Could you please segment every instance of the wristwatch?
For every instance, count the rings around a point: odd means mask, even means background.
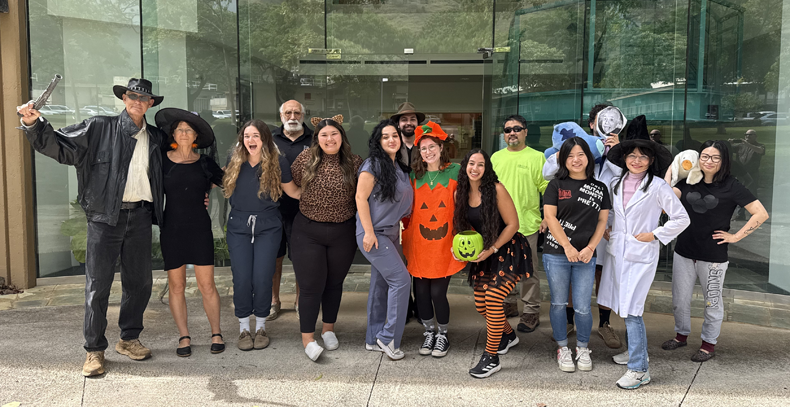
[[[491,250],[492,249],[494,254],[498,253],[498,249],[494,246],[491,246]]]

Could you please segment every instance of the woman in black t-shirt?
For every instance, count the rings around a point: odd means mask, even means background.
[[[691,185],[682,180],[673,188],[689,215],[691,223],[689,227],[678,236],[673,261],[673,302],[676,337],[663,343],[662,349],[673,350],[686,345],[691,326],[690,313],[692,295],[695,282],[699,279],[706,304],[701,336],[702,342],[700,350],[691,357],[691,361],[702,362],[712,359],[724,314],[722,295],[723,284],[728,264],[728,244],[737,242],[751,234],[768,219],[769,215],[759,200],[745,187],[730,174],[730,151],[723,141],[710,140],[701,145],[699,164],[704,177],[702,181]],[[731,218],[737,206],[744,207],[752,216],[735,235],[729,233]]]
[[[550,318],[554,337],[558,344],[557,359],[560,371],[575,372],[573,357],[568,345],[566,325],[566,307],[571,286],[576,319],[577,335],[576,350],[579,370],[589,371],[593,368],[588,345],[593,322],[590,308],[593,285],[595,279],[596,247],[603,236],[611,204],[608,190],[605,184],[594,179],[595,165],[593,156],[586,142],[581,138],[575,137],[565,141],[559,150],[558,161],[560,167],[555,177],[548,185],[544,194],[544,217],[549,229],[544,246],[543,261],[549,285],[551,298]]]

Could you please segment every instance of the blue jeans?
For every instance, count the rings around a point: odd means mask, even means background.
[[[625,318],[626,332],[626,340],[628,345],[629,359],[627,366],[629,370],[640,372],[645,372],[648,370],[647,351],[647,341],[645,325],[642,316],[629,315]]]
[[[543,254],[543,262],[550,290],[551,303],[550,318],[554,338],[560,347],[567,346],[568,342],[567,335],[567,326],[566,307],[568,303],[569,289],[572,285],[573,304],[577,333],[577,347],[587,347],[588,345],[593,323],[593,318],[591,312],[591,298],[595,276],[595,256],[588,263],[578,262],[569,262],[564,254]]]

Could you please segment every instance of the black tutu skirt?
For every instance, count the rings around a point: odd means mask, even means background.
[[[525,236],[517,232],[509,242],[501,247],[498,252],[490,256],[482,262],[478,263],[471,263],[468,280],[470,284],[475,290],[486,289],[490,286],[497,287],[508,282],[516,283],[522,278],[527,278],[533,273],[532,252]]]

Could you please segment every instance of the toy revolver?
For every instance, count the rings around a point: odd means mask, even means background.
[[[28,104],[33,103],[33,108],[36,110],[40,110],[40,108],[44,106],[57,85],[62,78],[62,75],[56,74],[51,82],[43,93],[35,100],[31,100]],[[23,116],[22,115],[18,113],[19,116]]]

